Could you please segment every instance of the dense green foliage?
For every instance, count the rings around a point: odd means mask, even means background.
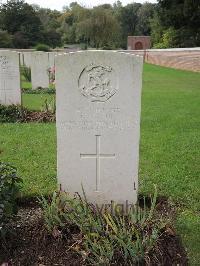
[[[0,10],[0,29],[8,31],[8,33],[12,35],[14,47],[19,48],[27,48],[36,43],[40,38],[41,24],[40,20],[37,15],[32,6],[26,3],[22,0],[11,0],[6,3],[1,5]]]
[[[17,122],[21,120],[23,120],[22,119],[26,112],[27,111],[20,106],[14,105],[7,106],[1,105],[0,106],[0,123],[8,122],[10,123]]]
[[[134,2],[123,7],[121,1],[116,1],[113,5],[105,4],[90,8],[83,7],[76,2],[72,2],[69,6],[64,7],[62,12],[45,8],[41,8],[37,5],[29,5],[23,0],[8,0],[7,4],[0,4],[0,47],[7,47],[24,48],[33,47],[40,42],[53,48],[58,47],[68,44],[78,44],[85,49],[89,46],[91,47],[107,49],[126,48],[128,35],[151,35],[153,46],[162,48],[173,47],[191,47],[200,45],[200,22],[199,18],[200,14],[200,2],[192,0],[158,0],[157,4],[146,3],[142,4]]]
[[[120,1],[118,1],[112,6],[109,4],[100,5],[91,9],[84,8],[75,2],[70,4],[70,6],[65,8],[61,18],[62,26],[60,29],[65,43],[85,43],[91,47],[109,49],[120,48],[126,48],[127,44],[127,35],[146,35],[150,34],[150,20],[153,16],[154,5],[146,3],[144,5],[136,3],[129,4],[123,7]]]
[[[199,35],[200,29],[200,1],[190,0],[158,0],[158,4],[156,8],[156,16],[152,22],[152,26],[153,42],[162,48],[173,47],[187,47],[200,46],[200,33]]]
[[[36,51],[50,52],[48,51],[50,51],[50,47],[48,45],[44,44],[37,44],[36,48],[35,46]]]
[[[16,197],[18,196],[19,190],[19,185],[22,181],[22,179],[18,177],[16,169],[9,165],[2,162],[0,162],[0,238],[4,232],[4,224],[12,215],[12,214],[16,212]]]
[[[12,36],[6,31],[0,30],[0,47],[12,48],[13,44]]]
[[[24,92],[22,93],[29,94],[55,94],[56,92],[55,88],[38,88],[33,90],[33,89],[26,88],[22,90]]]

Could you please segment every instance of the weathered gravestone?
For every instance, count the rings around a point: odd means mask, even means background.
[[[20,60],[20,56],[18,52],[8,51],[0,51],[0,104],[5,105],[10,105],[14,104],[16,105],[21,104],[21,98],[20,79],[20,70],[19,66]]]
[[[47,52],[32,52],[31,57],[31,69],[32,87],[33,89],[37,89],[39,87],[44,88],[48,88],[49,86],[49,76],[48,72],[49,66],[49,56]]]
[[[55,52],[49,52],[48,55],[49,67],[51,68],[55,66],[55,56],[58,54]]]
[[[22,52],[23,57],[22,55],[22,62],[21,60],[22,64],[23,65],[24,65],[28,67],[31,67],[32,63],[32,53],[35,53],[33,52]]]
[[[89,201],[98,204],[107,204],[112,201],[122,204],[135,203],[137,199],[140,123],[141,90],[142,84],[142,70],[143,62],[142,57],[118,52],[100,51],[88,51],[71,53],[56,57],[57,126],[58,156],[58,180],[63,190],[71,192],[79,192],[82,196],[82,185]]]

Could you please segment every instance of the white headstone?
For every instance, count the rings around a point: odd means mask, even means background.
[[[82,195],[82,185],[89,201],[94,203],[101,204],[109,203],[112,201],[122,204],[129,202],[135,204],[137,200],[138,180],[139,146],[140,128],[140,117],[142,74],[143,61],[142,57],[124,53],[105,51],[87,51],[66,54],[56,57],[56,81],[57,103],[57,123],[58,181],[64,191],[77,192]]]
[[[49,66],[49,59],[48,52],[32,52],[31,72],[32,84],[32,89],[36,89],[39,87],[44,88],[48,88],[49,86],[49,76],[48,72]]]
[[[51,68],[55,66],[55,56],[58,54],[55,52],[49,52],[48,55],[49,67],[51,67]]]
[[[21,53],[23,54],[23,62],[22,60],[23,65],[26,65],[27,67],[31,67],[32,61],[32,53],[35,53],[33,52],[25,52]]]
[[[20,56],[18,52],[8,51],[0,51],[0,104],[5,105],[12,105],[12,104],[16,105],[20,105],[21,103],[21,98],[20,79],[20,70],[19,66],[20,60]]]

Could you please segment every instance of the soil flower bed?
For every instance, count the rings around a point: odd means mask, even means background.
[[[8,225],[10,232],[5,239],[0,242],[0,263],[3,265],[87,265],[80,251],[83,239],[83,236],[77,226],[72,226],[64,227],[61,231],[57,230],[50,234],[45,225],[42,208],[34,201],[21,204],[18,214]],[[179,238],[176,234],[171,226],[166,226],[158,240],[156,246],[148,255],[148,260],[142,261],[137,265],[187,265],[187,257]],[[171,215],[173,211],[169,209],[166,203],[161,202],[156,207],[160,214],[164,213],[168,215]],[[115,262],[111,265],[131,265],[122,263],[120,254],[115,257]]]

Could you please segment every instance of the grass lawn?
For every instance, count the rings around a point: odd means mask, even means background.
[[[50,103],[55,99],[55,95],[53,94],[31,94],[23,93],[22,96],[22,105],[27,108],[31,110],[39,111],[43,110],[46,100],[48,104],[49,103]],[[21,87],[24,89],[32,89],[32,85],[31,82],[27,82],[24,77],[25,76],[21,75]],[[54,85],[50,84],[49,88],[51,89],[54,88]]]
[[[178,215],[176,223],[177,230],[181,235],[188,252],[190,259],[192,265],[199,265],[200,259],[200,220],[199,216],[200,204],[200,87],[200,74],[184,71],[175,70],[146,64],[144,70],[144,78],[142,104],[142,119],[141,136],[140,159],[140,193],[145,194],[151,194],[153,191],[153,185],[156,184],[160,195],[164,195],[170,198],[178,207]],[[0,139],[0,152],[1,160],[9,162],[18,168],[20,174],[24,179],[24,183],[22,189],[22,194],[27,197],[37,195],[51,193],[56,187],[56,135],[55,124],[36,124],[6,124],[0,125],[1,132]],[[54,95],[39,95],[23,94],[23,103],[27,108],[40,110],[45,99]]]
[[[30,82],[24,81],[20,84],[22,84],[22,88],[25,89],[32,89],[32,84]]]
[[[31,110],[39,111],[43,110],[44,106],[45,106],[45,102],[50,103],[55,99],[55,95],[53,94],[31,94],[23,93],[22,96],[22,105],[27,108]],[[31,82],[26,81],[23,75],[21,75],[21,87],[24,89],[32,89],[32,85]],[[53,88],[53,85],[50,84],[50,88]]]
[[[25,77],[21,74],[21,88],[24,89],[32,89],[32,85],[31,82],[28,82]]]
[[[55,97],[55,95],[53,94],[29,94],[23,93],[22,96],[22,102],[23,106],[31,110],[34,110],[39,111],[43,110],[43,109],[45,105],[45,101],[47,101],[47,103],[51,103]]]

